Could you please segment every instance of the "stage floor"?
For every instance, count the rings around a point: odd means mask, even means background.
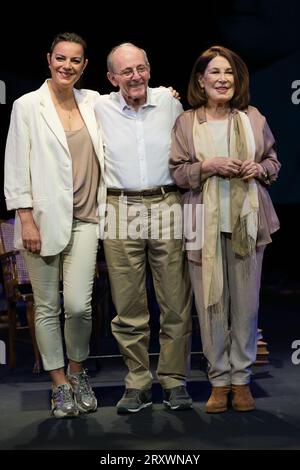
[[[198,354],[194,354],[188,389],[194,400],[194,409],[186,411],[171,411],[164,408],[160,386],[156,381],[153,386],[154,403],[152,409],[146,409],[136,414],[119,416],[116,412],[115,405],[124,391],[122,381],[126,370],[119,358],[102,358],[100,371],[96,371],[94,359],[87,362],[91,378],[91,382],[99,400],[98,412],[73,419],[57,420],[49,415],[50,381],[45,373],[36,378],[31,375],[32,359],[30,345],[19,345],[18,367],[11,372],[6,366],[0,366],[0,449],[14,450],[45,449],[95,449],[99,451],[117,450],[159,450],[250,449],[300,449],[300,365],[293,365],[291,358],[293,353],[292,342],[300,338],[299,292],[264,295],[261,305],[260,323],[270,352],[270,364],[253,369],[252,390],[256,400],[257,409],[249,413],[239,413],[232,410],[218,415],[207,415],[204,411],[205,403],[209,396],[210,388]],[[154,370],[156,360],[154,356],[151,361]]]

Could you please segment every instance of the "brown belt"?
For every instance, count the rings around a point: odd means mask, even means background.
[[[115,188],[108,188],[107,191],[107,195],[110,196],[131,196],[135,197],[139,196],[143,197],[159,195],[163,195],[166,193],[172,192],[176,192],[178,188],[174,185],[165,185],[167,186],[162,186],[149,189],[147,189],[140,191],[136,191],[126,190]]]

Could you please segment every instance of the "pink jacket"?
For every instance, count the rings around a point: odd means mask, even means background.
[[[174,126],[172,134],[172,141],[170,162],[170,171],[173,178],[178,187],[189,190],[183,194],[183,204],[202,204],[202,189],[204,181],[202,180],[201,171],[202,162],[197,160],[193,141],[193,124],[195,112],[200,124],[205,122],[205,115],[204,108],[202,107],[195,110],[188,110],[181,114],[177,119]],[[270,235],[274,232],[279,229],[279,221],[268,192],[267,187],[276,180],[281,166],[277,158],[275,142],[274,138],[265,118],[255,107],[249,106],[246,112],[249,118],[253,132],[256,146],[255,161],[260,163],[267,172],[268,178],[264,184],[257,180],[259,203],[259,208],[257,246],[266,245],[272,241]],[[196,261],[200,256],[200,251],[197,255],[190,253],[188,257]]]

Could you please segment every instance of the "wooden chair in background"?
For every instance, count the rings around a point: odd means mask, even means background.
[[[8,363],[10,368],[15,368],[17,355],[16,350],[16,343],[19,330],[29,328],[32,341],[35,361],[33,369],[33,373],[38,374],[41,369],[41,360],[35,336],[34,317],[34,307],[33,309],[34,300],[28,273],[22,253],[14,249],[13,240],[13,233],[14,231],[13,220],[8,221],[0,221],[0,258],[3,276],[3,282],[4,292],[7,303],[9,338],[9,354]],[[17,306],[18,302],[24,302],[26,306],[27,326],[18,326]]]

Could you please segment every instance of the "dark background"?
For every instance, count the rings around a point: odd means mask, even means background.
[[[53,38],[58,32],[75,31],[87,39],[89,64],[84,75],[84,87],[98,90],[102,93],[111,92],[111,87],[106,78],[106,57],[111,48],[124,41],[130,41],[146,50],[151,64],[151,86],[171,85],[181,93],[183,106],[187,110],[186,91],[192,65],[201,51],[214,44],[225,45],[241,55],[249,67],[251,87],[251,101],[266,117],[277,141],[279,158],[282,168],[278,181],[271,189],[270,193],[281,221],[281,230],[274,237],[274,242],[267,252],[264,272],[278,284],[296,282],[298,278],[298,237],[296,228],[300,203],[300,105],[292,103],[292,94],[300,98],[300,84],[299,93],[291,87],[293,82],[300,79],[300,6],[297,0],[234,0],[221,2],[183,2],[175,7],[173,3],[151,2],[134,2],[107,4],[83,2],[81,6],[56,2],[48,4],[44,2],[35,7],[14,5],[6,7],[5,14],[1,15],[1,22],[8,30],[0,29],[0,79],[6,83],[6,104],[0,105],[0,131],[1,183],[3,179],[3,162],[5,143],[12,103],[18,97],[39,87],[48,75],[46,56]],[[12,217],[12,213],[6,213],[3,191],[0,193],[0,218]]]

